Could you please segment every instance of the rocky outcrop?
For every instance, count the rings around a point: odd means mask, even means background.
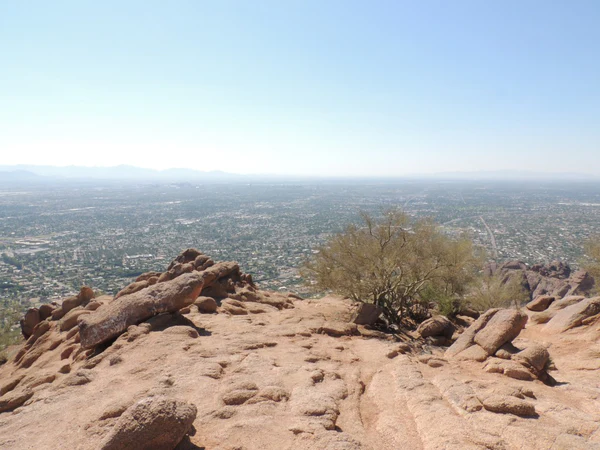
[[[544,326],[544,331],[549,332],[563,332],[583,324],[585,320],[600,314],[600,297],[596,297],[592,298],[584,299],[557,312],[551,320]]]
[[[543,312],[492,309],[476,317],[461,316],[466,329],[453,322],[453,335],[459,338],[445,353],[433,343],[450,335],[446,319],[434,316],[416,332],[384,333],[355,323],[356,303],[336,297],[302,300],[295,295],[260,291],[235,263],[217,263],[201,253],[188,248],[163,274],[149,273],[135,282],[157,279],[155,284],[116,298],[102,296],[75,307],[59,318],[48,317],[34,326],[26,343],[0,369],[0,448],[26,449],[81,448],[162,448],[344,450],[415,448],[428,449],[501,449],[596,448],[600,442],[600,410],[597,399],[599,321],[580,296],[557,299]],[[118,332],[103,343],[86,348],[85,322],[110,325],[109,316],[120,315],[125,322],[140,313],[123,307],[128,302],[139,305],[167,298],[167,290],[182,293],[190,280],[203,279],[187,300],[170,302],[181,309],[152,315]],[[587,316],[566,334],[549,331],[532,319],[552,312],[551,320],[572,306],[569,317]]]
[[[126,331],[128,327],[139,323],[161,313],[177,311],[193,303],[203,289],[206,277],[197,272],[183,275],[173,280],[151,286],[134,293],[120,297],[105,307],[99,309],[92,314],[83,317],[79,323],[79,331],[82,348],[90,348],[114,338]]]
[[[190,429],[197,414],[197,408],[192,404],[165,397],[148,397],[136,403],[125,411],[119,418],[111,431],[100,445],[101,450],[125,450],[134,448],[141,450],[172,450],[179,444],[185,435]]]
[[[430,318],[421,323],[417,328],[416,333],[424,338],[429,337],[442,336],[447,338],[451,338],[455,330],[455,327],[449,319],[444,316],[438,315]]]
[[[531,311],[537,312],[544,311],[548,308],[555,299],[555,297],[546,295],[537,296],[537,297],[526,305],[526,308]]]
[[[531,299],[535,299],[542,296],[548,296],[560,299],[566,296],[575,295],[588,295],[594,286],[595,282],[594,278],[587,272],[583,270],[572,271],[569,265],[559,261],[554,261],[548,264],[540,264],[529,267],[524,263],[519,261],[510,261],[500,265],[496,263],[489,263],[483,270],[487,275],[498,274],[506,280],[512,277],[519,277],[522,281],[523,288],[528,292]]]

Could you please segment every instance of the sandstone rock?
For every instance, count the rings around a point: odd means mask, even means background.
[[[233,299],[227,298],[221,302],[221,308],[222,312],[227,313],[233,315],[247,315],[248,311],[243,303]]]
[[[453,357],[470,347],[475,343],[474,338],[477,333],[486,326],[491,319],[500,309],[490,309],[480,316],[468,329],[464,331],[452,345],[446,350],[445,355],[447,357]]]
[[[159,313],[176,311],[193,303],[198,296],[204,285],[204,277],[199,273],[186,274],[174,280],[154,285],[132,294],[117,299],[108,305],[81,319],[79,326],[82,348],[89,348],[116,337],[125,331],[127,327],[141,322]]]
[[[103,450],[125,450],[129,449],[150,450],[172,450],[179,444],[192,425],[197,413],[197,409],[194,405],[165,397],[147,397],[128,408],[117,420],[114,427],[99,447]]]
[[[600,314],[600,297],[595,297],[593,298],[585,299],[561,310],[548,322],[544,328],[544,331],[549,332],[563,332],[575,327],[580,326],[585,319],[595,315]]]
[[[100,307],[103,304],[97,301],[91,301],[85,306],[85,310],[94,311]]]
[[[83,316],[91,313],[92,311],[88,310],[78,307],[70,311],[61,319],[60,326],[60,331],[67,331],[71,329],[76,325],[79,318]]]
[[[512,359],[513,355],[521,351],[520,349],[516,347],[511,343],[506,343],[496,351],[495,356],[502,359],[506,359],[507,360]]]
[[[555,297],[546,295],[542,295],[537,297],[526,305],[527,310],[538,312],[546,310],[555,299]]]
[[[334,337],[347,336],[357,334],[357,325],[353,323],[337,322],[332,322],[324,323],[316,332],[328,335]]]
[[[21,330],[22,334],[26,339],[30,337],[33,331],[33,329],[41,320],[40,313],[37,308],[29,308],[20,322]]]
[[[529,402],[515,397],[509,396],[492,395],[483,399],[483,407],[487,410],[495,413],[512,414],[519,416],[536,416],[535,406]]]
[[[196,305],[200,313],[215,313],[217,310],[217,305],[216,300],[210,297],[200,296],[194,301],[194,305]]]
[[[150,279],[151,278],[156,278],[158,279],[162,273],[160,272],[153,271],[149,272],[146,272],[139,276],[135,279],[135,282],[146,281]]]
[[[50,317],[51,317],[52,313],[56,308],[56,304],[44,304],[39,307],[39,310],[40,320],[45,320]]]
[[[564,298],[555,301],[551,304],[547,310],[531,315],[531,321],[537,324],[541,324],[549,322],[559,311],[567,307],[580,302],[586,298],[582,296],[565,296]]]
[[[356,307],[351,320],[354,323],[358,325],[373,325],[379,318],[384,311],[373,304],[360,302],[356,305]]]
[[[420,336],[424,338],[432,336],[443,336],[447,338],[451,338],[455,330],[454,325],[444,316],[438,315],[424,321],[418,326],[416,331]]]
[[[123,289],[121,290],[115,295],[115,299],[116,299],[122,296],[134,293],[149,286],[150,284],[148,280],[141,280],[130,284]]]
[[[578,270],[571,275],[568,281],[570,288],[566,295],[579,295],[586,294],[594,287],[595,283],[594,279],[587,271],[583,270]]]
[[[78,306],[86,306],[93,297],[94,299],[94,291],[89,287],[85,286],[81,288],[81,289],[78,295],[73,297],[70,297],[64,300],[61,306],[62,312],[63,315],[68,313],[69,311]],[[62,316],[56,319],[60,319]],[[53,317],[54,319],[54,312]]]
[[[543,371],[550,357],[549,353],[546,347],[535,343],[528,346],[523,350],[513,355],[511,359],[527,366],[531,366],[537,373]]]
[[[488,356],[489,356],[486,350],[485,350],[480,346],[475,344],[453,356],[459,360],[469,360],[481,362],[485,361]]]
[[[502,345],[513,340],[525,326],[528,316],[516,310],[511,310],[505,309],[497,312],[490,320],[483,329],[477,332],[474,338],[474,342],[481,346],[490,355],[494,354]]]
[[[535,379],[534,374],[521,364],[515,361],[509,360],[504,360],[496,358],[489,358],[483,367],[483,370],[489,373],[499,373],[511,378],[526,381],[531,381]]]
[[[0,413],[11,411],[22,405],[33,396],[33,391],[28,389],[24,389],[26,390],[12,391],[0,397]]]

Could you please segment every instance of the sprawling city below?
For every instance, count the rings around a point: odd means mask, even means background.
[[[76,292],[83,284],[112,295],[144,271],[164,270],[173,257],[185,248],[196,247],[216,260],[235,260],[265,289],[293,291],[304,295],[309,293],[297,270],[330,235],[359,220],[361,210],[376,216],[391,207],[401,207],[413,217],[433,217],[450,234],[466,233],[479,245],[486,247],[490,259],[518,259],[531,264],[558,259],[577,265],[583,255],[582,242],[600,231],[600,184],[587,182],[576,183],[473,181],[322,181],[291,183],[253,183],[203,184],[183,180],[178,183],[71,181],[25,184],[0,184],[0,298],[4,305],[16,301],[24,306],[61,298]]]

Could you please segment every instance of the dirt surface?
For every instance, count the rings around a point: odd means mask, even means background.
[[[178,449],[378,449],[587,449],[600,448],[600,325],[596,322],[562,333],[544,333],[543,326],[530,323],[513,343],[537,342],[547,344],[556,370],[551,373],[558,383],[551,387],[539,381],[519,381],[497,373],[486,373],[479,362],[444,359],[444,349],[413,341],[409,353],[398,341],[348,327],[353,307],[349,301],[332,297],[316,300],[293,300],[293,308],[279,309],[265,304],[243,303],[246,314],[230,314],[220,308],[217,314],[201,314],[194,308],[186,315],[174,314],[151,326],[142,325],[131,328],[95,356],[65,351],[78,343],[76,334],[67,340],[67,333],[51,330],[45,335],[57,335],[30,367],[16,367],[11,361],[0,368],[0,403],[30,395],[21,405],[0,414],[0,449],[97,449],[123,412],[138,400],[154,396],[166,396],[194,404],[198,411],[191,430]],[[520,407],[532,404],[536,414],[528,416],[493,412],[486,409]]]

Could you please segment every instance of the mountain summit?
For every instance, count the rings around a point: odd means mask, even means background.
[[[344,450],[375,449],[600,449],[600,395],[598,388],[600,321],[600,299],[572,295],[559,284],[573,287],[573,277],[562,269],[537,267],[534,275],[515,263],[492,270],[521,271],[545,289],[524,309],[493,309],[481,314],[467,310],[453,322],[436,314],[421,324],[416,331],[393,334],[377,331],[372,307],[336,297],[304,300],[292,294],[262,291],[235,262],[216,262],[196,249],[186,249],[162,272],[146,272],[114,296],[96,296],[88,286],[63,302],[30,309],[21,322],[26,341],[0,369],[0,447],[10,449],[273,449],[321,449]]]

